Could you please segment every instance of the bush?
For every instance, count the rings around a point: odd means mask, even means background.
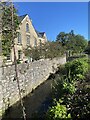
[[[56,105],[51,107],[48,111],[47,114],[47,120],[58,120],[62,119],[71,118],[71,116],[67,111],[67,110],[66,106],[61,104],[63,102],[60,98],[59,102],[57,101],[56,100]]]
[[[71,94],[75,93],[76,89],[74,84],[68,82],[64,82],[63,85],[63,89],[64,89],[66,93]]]
[[[67,77],[70,76],[73,80],[73,78],[78,79],[84,79],[84,76],[85,74],[88,70],[88,60],[84,58],[81,58],[74,60],[70,62],[66,63],[65,67],[66,67],[67,73]]]
[[[64,70],[64,73],[61,78],[60,71],[58,72],[57,77],[53,78],[55,79],[55,86],[53,88],[53,92],[55,95],[56,96],[52,96],[57,99],[56,103],[50,108],[49,109],[47,113],[47,119],[45,120],[57,120],[71,118],[71,117],[75,119],[78,118],[86,117],[88,115],[89,117],[89,113],[88,111],[90,107],[90,104],[87,104],[89,100],[87,96],[88,95],[89,97],[89,94],[85,94],[85,96],[84,95],[83,91],[82,90],[83,86],[82,86],[79,86],[79,84],[81,85],[81,83],[82,81],[82,85],[86,81],[81,79],[84,79],[85,75],[88,71],[88,59],[84,58],[80,58],[76,59],[72,61],[65,64],[66,72]],[[76,81],[78,80],[82,80],[81,81],[77,81],[79,82]],[[63,102],[61,100],[62,98]],[[85,97],[86,96],[86,99]],[[70,113],[72,114],[69,114]]]

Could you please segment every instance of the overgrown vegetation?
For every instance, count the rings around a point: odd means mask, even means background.
[[[56,38],[56,41],[58,41],[62,43],[62,46],[66,46],[66,49],[69,53],[71,55],[79,54],[83,52],[87,47],[88,43],[86,39],[85,40],[84,36],[77,34],[76,35],[72,29],[71,32],[68,33],[62,32],[59,33]]]
[[[58,120],[62,118],[62,119],[71,118],[71,116],[67,111],[66,105],[61,104],[64,102],[60,99],[59,98],[59,102],[57,101],[55,101],[54,105],[55,103],[55,105],[51,107],[47,113],[47,118],[45,119],[50,120]]]
[[[86,49],[85,50],[86,53],[89,54],[90,54],[90,39],[88,42],[88,45]]]
[[[19,23],[17,13],[16,7],[15,9],[14,4],[13,7],[13,26],[12,23],[12,4],[8,2],[2,2],[2,7],[3,5],[2,10],[2,22],[3,20],[2,25],[2,54],[5,56],[9,55],[11,51],[12,46],[13,48],[14,43],[13,43],[15,38],[17,37],[17,32],[16,31],[18,27]],[[12,31],[13,29],[13,33]]]
[[[63,54],[67,53],[67,56],[76,55],[80,55],[84,52],[87,47],[88,43],[86,39],[83,36],[74,34],[74,32],[72,29],[70,33],[61,32],[57,35],[56,40],[57,41],[49,41],[44,44],[41,43],[40,46],[36,46],[35,48],[31,47],[30,47],[25,50],[25,55],[28,57],[32,58],[34,60],[44,59],[47,58],[51,58],[51,59],[55,57],[61,57]]]
[[[65,55],[65,49],[66,48],[62,47],[61,43],[57,42],[45,42],[47,43],[43,44],[40,46],[34,47],[36,48],[31,47],[26,49],[25,51],[25,55],[28,57],[32,58],[34,60],[44,59],[49,58],[51,59],[55,57],[61,57],[64,53]]]
[[[53,91],[54,93],[53,98],[55,98],[54,102],[52,108],[51,106],[47,112],[46,118],[49,120],[54,120],[65,119],[69,118],[70,119],[86,118],[89,119],[90,113],[90,76],[88,72],[88,59],[84,58],[80,58],[69,62],[67,62],[64,69],[65,69],[65,72],[61,78],[60,75],[56,78],[57,80],[54,87],[53,86]],[[69,57],[71,54],[74,55],[79,53],[80,54],[86,50],[89,54],[90,52],[90,46],[87,47],[87,42],[83,36],[79,35],[75,35],[73,30],[72,29],[70,33],[61,32],[58,34],[55,42],[48,42],[45,44],[43,44],[34,48],[30,47],[28,50],[28,47],[25,51],[25,55],[28,57],[30,57],[34,60],[38,60],[41,59],[59,57],[66,53],[66,51],[69,51]],[[14,40],[17,36],[17,31],[16,33],[19,24],[18,20],[17,11],[13,5],[13,26],[12,23],[12,13],[11,4],[6,2],[5,4],[3,1],[2,24],[2,52],[4,56],[6,56],[11,52],[11,48],[12,48],[14,44]],[[18,65],[21,62],[17,60]]]
[[[67,63],[66,63],[64,68],[65,70],[63,75],[62,76],[58,74],[55,79],[55,85],[53,87],[53,99],[56,99],[56,103],[54,102],[53,106],[48,109],[47,114],[46,113],[47,118],[54,120],[65,119],[69,117],[71,119],[76,119],[80,118],[87,119],[85,118],[89,119],[90,111],[90,92],[89,94],[90,88],[90,83],[89,79],[90,75],[88,73],[88,59],[86,58],[79,58]],[[63,102],[60,102],[61,101]]]
[[[70,77],[71,80],[75,79],[76,80],[80,79],[84,79],[84,76],[85,74],[88,70],[88,58],[83,58],[81,59],[77,59],[70,62],[66,62],[68,63],[66,64],[65,67],[67,71],[67,77]]]

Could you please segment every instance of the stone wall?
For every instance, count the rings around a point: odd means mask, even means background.
[[[30,93],[32,90],[33,89],[34,89],[46,80],[47,80],[47,79],[51,73],[55,73],[57,70],[59,65],[61,64],[65,64],[66,62],[66,58],[65,56],[61,58],[55,58],[51,60],[49,59],[35,61],[28,64],[28,63],[19,64],[18,67],[18,77],[19,79],[21,92],[23,97]],[[17,102],[18,101],[19,101],[18,87],[17,82],[15,78],[15,66],[13,65],[11,66],[3,67],[2,70],[2,80],[0,82],[0,108],[2,111],[2,112],[10,106]]]
[[[1,110],[2,107],[3,101],[2,98],[3,100],[2,91],[2,81],[1,83],[2,79],[2,67],[1,69],[2,63],[2,57],[0,55],[0,115],[2,112],[2,108]]]

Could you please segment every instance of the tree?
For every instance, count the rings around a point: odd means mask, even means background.
[[[73,36],[74,38],[74,30],[71,30],[69,33],[61,32],[57,35],[56,40],[57,41],[61,42],[63,44],[61,45],[66,45],[67,41],[71,39]]]
[[[76,41],[76,45],[80,53],[84,51],[88,44],[87,39],[86,41],[84,37],[80,35],[76,35],[75,37]]]
[[[88,45],[86,49],[85,48],[85,53],[90,54],[90,41],[88,41]]]
[[[18,77],[18,71],[16,58],[15,45],[14,46],[15,42],[14,40],[17,36],[17,29],[19,25],[18,17],[16,13],[17,13],[17,11],[14,6],[12,2],[4,2],[2,3],[3,7],[2,16],[2,22],[3,20],[2,25],[2,52],[4,56],[6,56],[11,52],[11,48],[13,48],[14,56],[15,71],[15,75],[14,78],[17,82],[18,89],[19,93],[20,101],[22,108],[23,116],[24,120],[26,120],[25,108],[23,103],[21,91],[20,84]]]
[[[71,54],[76,53],[81,53],[86,49],[87,45],[87,41],[83,36],[79,35],[75,35],[73,30],[70,30],[72,31],[68,33],[62,32],[59,33],[56,38],[56,41],[60,41],[58,42],[62,43],[63,46],[66,46],[66,50],[70,52],[68,53],[73,53]]]
[[[57,41],[61,42],[63,45],[64,45],[66,41],[66,33],[65,32],[61,32],[57,35],[56,40]]]
[[[35,48],[31,47],[26,49],[27,50],[24,50],[25,55],[28,57],[32,57],[34,59],[32,60],[37,60],[43,58],[43,59],[47,58],[51,58],[51,59],[55,57],[59,57],[63,55],[65,52],[65,48],[63,47],[62,46],[60,42],[53,42],[55,41],[49,42],[49,41],[44,44],[41,45],[43,46],[38,46]]]
[[[17,32],[16,31],[18,27],[19,24],[17,12],[16,8],[13,6],[13,27],[12,24],[12,8],[11,3],[7,2],[3,2],[2,5],[3,6],[2,13],[2,22],[3,20],[2,25],[2,52],[4,56],[8,56],[6,55],[10,54],[12,46],[13,46],[13,41],[15,40],[12,41],[12,35],[13,37],[13,39],[15,39],[17,36]],[[12,28],[13,30],[13,35],[12,34]]]
[[[71,30],[71,32],[69,34],[72,36],[74,36],[74,30]]]

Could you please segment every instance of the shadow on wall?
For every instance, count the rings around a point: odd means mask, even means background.
[[[49,106],[51,105],[52,101],[52,89],[51,85],[53,84],[52,75],[51,75],[49,79],[48,77],[48,80],[43,83],[41,84],[43,85],[38,86],[38,88],[34,90],[29,94],[25,97],[23,99],[24,104],[27,117],[28,118],[34,119],[38,120],[38,119],[40,120],[40,118],[43,119],[46,111],[47,111]],[[8,119],[9,120],[18,119],[23,118],[21,104],[20,106],[20,102],[17,102],[17,103],[13,105],[13,106],[6,110],[4,116],[3,114],[2,120]]]
[[[20,87],[22,94],[23,97],[27,96],[30,92],[42,83],[46,81],[50,75],[50,73],[54,73],[56,72],[59,65],[61,64],[65,64],[66,62],[66,58],[65,56],[61,58],[56,58],[52,60],[47,59],[42,61],[36,61],[29,64],[25,63],[23,64],[19,64],[18,67],[18,74],[20,85]],[[15,76],[15,70],[14,66],[7,66],[9,67],[4,67],[3,74],[2,84],[3,90],[0,94],[0,97],[2,94],[3,100],[2,98],[3,102],[3,107],[5,111],[7,109],[8,109],[8,110],[7,110],[6,114],[7,113],[9,112],[7,111],[10,110],[12,111],[11,107],[9,106],[11,106],[17,102],[18,101],[19,101],[18,89],[17,82],[18,81],[14,80]],[[41,96],[43,96],[45,91],[46,92],[48,93],[46,88],[44,87],[45,89],[43,90],[46,90],[41,92]],[[32,101],[37,101],[37,100],[36,96]],[[8,101],[9,99],[9,103]],[[32,103],[31,101],[30,103]],[[20,109],[19,107],[18,109]],[[39,99],[39,96],[38,97]],[[10,109],[9,109],[8,108],[10,108]]]

